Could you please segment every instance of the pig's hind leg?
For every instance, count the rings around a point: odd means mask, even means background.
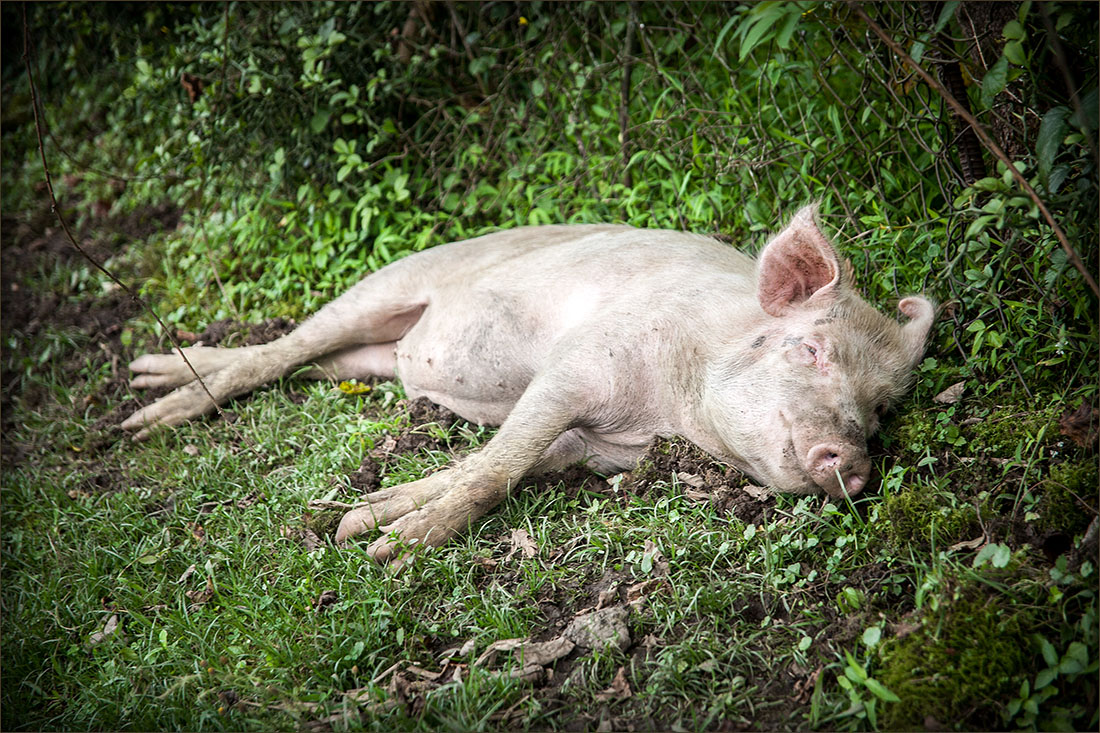
[[[284,375],[300,364],[321,361],[321,375],[326,365],[334,371],[377,367],[384,370],[380,374],[392,374],[393,345],[417,322],[427,305],[426,298],[410,295],[402,282],[376,275],[367,278],[343,295],[330,303],[291,333],[267,344],[236,349],[202,349],[196,353],[202,384],[194,380],[190,370],[178,355],[145,355],[130,365],[138,374],[132,384],[136,387],[181,384],[174,392],[136,412],[121,424],[124,429],[136,431],[135,439],[143,439],[154,427],[176,425],[213,410],[215,406]]]

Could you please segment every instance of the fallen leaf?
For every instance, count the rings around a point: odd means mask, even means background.
[[[693,474],[685,472],[678,472],[676,475],[677,479],[682,483],[695,489],[700,489],[704,484],[703,478],[697,474]]]
[[[369,451],[369,455],[377,461],[382,461],[396,451],[397,445],[397,438],[391,434],[387,434],[381,442],[375,444],[373,448]]]
[[[184,445],[183,452],[190,456],[198,456],[200,452],[199,447],[192,444]]]
[[[206,587],[201,590],[194,590],[185,592],[185,596],[192,601],[190,610],[196,609],[200,606],[208,602],[214,594],[214,587],[212,578],[208,577]]]
[[[546,674],[546,670],[542,666],[535,664],[527,664],[520,668],[509,671],[506,675],[510,678],[528,682],[537,682]]]
[[[620,666],[617,671],[610,687],[595,695],[596,699],[601,701],[620,700],[628,698],[632,696],[632,690],[626,678],[625,666]]]
[[[196,570],[196,564],[191,564],[181,575],[176,584],[183,584],[187,582]]]
[[[616,606],[595,611],[575,618],[565,630],[562,635],[580,647],[599,649],[613,644],[623,651],[631,645],[631,639],[626,623],[630,610],[628,606]]]
[[[950,386],[932,398],[934,402],[940,404],[953,404],[958,402],[961,398],[965,389],[965,381],[960,381]]]
[[[237,693],[231,689],[218,691],[217,695],[224,709],[229,709],[238,705],[242,701]]]
[[[569,654],[575,647],[574,642],[564,636],[560,636],[552,640],[544,642],[537,642],[524,645],[516,651],[516,656],[522,659],[525,666],[532,664],[543,666],[551,663]]]
[[[1076,411],[1066,411],[1060,419],[1059,424],[1061,433],[1069,438],[1080,447],[1088,447],[1097,443],[1098,437],[1098,419],[1091,405],[1084,402]]]
[[[201,546],[205,541],[205,530],[202,525],[196,522],[187,522],[192,535]]]
[[[684,497],[691,501],[698,502],[708,501],[712,498],[711,494],[706,492],[693,489],[689,487],[681,490]]]
[[[750,484],[743,487],[744,493],[759,501],[767,501],[772,495],[771,489]]]
[[[575,647],[574,642],[563,635],[546,642],[532,642],[525,638],[508,639],[494,642],[473,662],[473,666],[491,665],[499,652],[506,651],[514,652],[513,656],[521,662],[524,668],[534,665],[541,666],[551,663],[570,653]]]
[[[513,529],[510,536],[511,548],[508,554],[509,557],[519,549],[525,558],[534,558],[538,553],[538,546],[525,529]]]
[[[308,528],[303,530],[302,529],[301,538],[302,542],[307,552],[312,552],[321,546],[322,542],[318,535]]]
[[[243,499],[235,501],[237,508],[247,508],[264,498],[263,493],[258,490],[251,493]]]
[[[491,664],[499,651],[510,651],[517,648],[526,642],[527,638],[514,638],[512,639],[499,640],[490,644],[482,654],[473,662],[473,666],[480,666],[487,663]]]
[[[645,597],[652,593],[659,587],[666,583],[662,578],[652,578],[652,579],[632,585],[627,588],[627,602],[632,605],[636,605],[644,601]]]
[[[802,704],[808,703],[811,699],[818,680],[823,671],[824,667],[820,665],[814,672],[804,679],[795,682],[794,687],[795,694],[791,697],[796,702]]]
[[[101,630],[91,634],[87,641],[89,646],[95,646],[101,643],[119,631],[120,625],[118,614],[112,614],[107,620]]]
[[[406,669],[406,671],[424,679],[434,681],[440,678],[442,674],[441,672],[433,672],[414,665],[409,665]]]
[[[318,612],[323,610],[337,602],[339,599],[337,592],[333,590],[326,590],[320,594],[313,608],[314,612]]]
[[[652,540],[646,539],[643,545],[643,549],[642,570],[648,573],[651,569],[656,571],[658,575],[667,575],[669,568],[668,562],[664,558],[660,549]]]
[[[618,597],[619,586],[616,582],[612,587],[598,593],[596,608],[598,610],[613,605]]]
[[[971,540],[959,542],[949,547],[949,551],[968,550],[974,550],[979,549],[987,543],[984,534]]]
[[[364,394],[371,391],[371,385],[356,382],[346,381],[341,381],[338,386],[339,390],[345,394],[350,395],[357,395]]]

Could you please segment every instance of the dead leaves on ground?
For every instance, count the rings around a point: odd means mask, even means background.
[[[117,635],[121,635],[121,626],[118,614],[114,612],[106,621],[101,629],[91,634],[86,641],[89,648],[94,647]]]
[[[1080,447],[1087,448],[1096,446],[1100,437],[1100,418],[1090,404],[1084,402],[1077,410],[1067,410],[1059,420],[1059,426],[1061,433],[1067,437]]]
[[[596,699],[603,702],[609,701],[626,699],[632,696],[632,690],[626,677],[626,671],[624,666],[620,666],[617,671],[610,687],[595,695]]]
[[[506,558],[507,559],[517,552],[520,552],[524,558],[534,558],[538,553],[538,546],[525,529],[512,529],[510,537],[511,548]]]
[[[356,706],[356,715],[383,714],[402,704],[412,717],[423,711],[427,694],[443,685],[460,684],[473,668],[483,670],[490,675],[534,683],[549,683],[555,679],[555,664],[573,654],[587,654],[609,648],[628,649],[632,643],[627,621],[631,612],[648,594],[667,581],[657,578],[627,587],[624,592],[635,602],[579,611],[558,636],[545,640],[522,638],[505,639],[491,642],[470,662],[463,662],[477,651],[477,640],[470,639],[461,646],[445,650],[439,657],[440,668],[434,671],[409,662],[395,663],[376,676],[369,685],[344,691],[343,700]],[[604,704],[629,699],[633,694],[625,666],[620,665],[609,687],[596,694],[596,699]],[[312,721],[305,726],[309,730],[323,730],[348,722],[346,710]],[[493,714],[493,721],[506,725],[529,694],[505,710]],[[377,685],[389,677],[383,698],[379,701]]]

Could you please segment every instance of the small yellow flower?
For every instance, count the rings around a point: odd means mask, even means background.
[[[524,26],[528,25],[528,21],[525,16],[520,16],[519,21],[519,25]]]

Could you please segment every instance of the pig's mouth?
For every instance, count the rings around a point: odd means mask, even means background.
[[[829,495],[835,498],[853,497],[859,494],[867,485],[870,475],[870,461],[865,449],[842,441],[825,440],[809,448],[804,457],[804,467],[812,481]]]
[[[786,488],[783,483],[792,484],[788,490],[801,491],[822,490],[832,498],[854,497],[863,491],[870,479],[870,460],[864,447],[836,437],[813,437],[805,442],[798,440],[793,429],[788,440],[782,451],[781,467],[790,474],[781,482],[777,482],[779,488]],[[792,423],[785,414],[780,413],[781,418],[789,427]]]
[[[799,424],[779,410],[780,425],[787,431],[788,439],[780,452],[778,463],[754,472],[780,490],[807,493],[822,491],[836,499],[857,495],[866,488],[871,472],[871,462],[867,455],[867,448],[838,436],[800,435]]]

